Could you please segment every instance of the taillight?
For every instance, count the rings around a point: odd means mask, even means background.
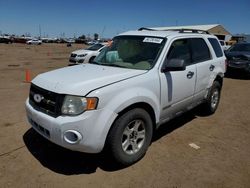
[[[226,58],[225,60],[225,73],[227,70],[228,64],[228,60]]]

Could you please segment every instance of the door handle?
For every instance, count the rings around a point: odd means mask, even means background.
[[[187,75],[187,78],[190,79],[193,77],[194,73],[195,72],[189,71]]]
[[[215,67],[214,65],[211,65],[209,68],[210,71],[213,71]]]

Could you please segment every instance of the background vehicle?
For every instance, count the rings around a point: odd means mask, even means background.
[[[250,73],[250,43],[235,43],[230,49],[225,52],[225,54],[228,60],[228,69],[232,71],[242,70],[248,73]]]
[[[100,43],[99,42],[95,40],[90,40],[92,41],[85,42],[89,45],[92,45]]]
[[[7,43],[5,44],[13,43],[13,38],[12,38],[8,36],[0,36],[0,43]]]
[[[92,62],[97,55],[102,51],[107,44],[108,43],[97,43],[85,49],[77,50],[72,52],[69,58],[69,65],[71,65],[83,63],[87,63]]]
[[[222,47],[222,48],[224,51],[229,49],[231,46],[226,44],[227,43],[223,40],[221,40],[219,41]]]
[[[32,44],[37,45],[41,45],[42,43],[42,41],[38,39],[30,39],[32,40],[28,40],[26,43],[30,45]]]
[[[219,105],[221,88],[222,88],[226,59],[218,40],[215,36],[195,30],[165,31],[155,31],[143,29],[136,31],[132,31],[121,34],[114,38],[112,44],[105,48],[95,59],[92,63],[76,66],[63,68],[39,75],[32,81],[29,97],[26,101],[27,119],[35,130],[50,141],[68,149],[91,153],[97,153],[105,150],[117,162],[124,165],[131,165],[143,157],[149,147],[154,132],[160,125],[164,125],[168,121],[199,105],[206,114],[213,114]]]

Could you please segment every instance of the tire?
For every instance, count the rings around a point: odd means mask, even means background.
[[[213,85],[212,86],[209,91],[208,96],[204,104],[202,104],[201,109],[205,114],[206,115],[210,115],[214,113],[216,112],[214,111],[216,111],[219,104],[221,92],[221,85],[218,81],[214,81]]]
[[[127,112],[119,117],[114,123],[108,135],[106,143],[107,154],[110,155],[115,162],[121,165],[127,166],[132,164],[136,162],[142,158],[145,154],[151,142],[153,131],[152,121],[150,115],[144,110],[139,108],[135,108]]]
[[[95,57],[94,55],[93,58],[92,56],[89,60],[89,63],[92,63]]]

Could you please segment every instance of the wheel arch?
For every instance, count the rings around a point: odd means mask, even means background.
[[[152,121],[153,129],[153,135],[156,129],[156,117],[153,107],[149,104],[145,102],[138,102],[133,104],[132,104],[126,107],[117,113],[118,114],[117,116],[110,127],[108,131],[107,136],[105,140],[104,147],[105,148],[107,142],[107,138],[110,133],[110,132],[114,125],[116,120],[124,114],[129,111],[133,109],[140,108],[145,110],[150,116]]]
[[[97,55],[93,55],[89,57],[88,62],[89,63],[91,63],[92,59],[93,61],[94,59],[96,56]]]
[[[156,118],[155,113],[153,107],[149,104],[145,102],[137,102],[139,103],[135,103],[127,107],[119,112],[118,111],[118,115],[116,119],[120,117],[120,116],[124,114],[130,110],[137,108],[139,108],[143,109],[150,115],[152,122],[153,126],[153,130],[157,129],[156,128]]]
[[[216,75],[218,76],[216,76],[214,81],[218,81],[220,84],[222,88],[223,82],[223,74],[222,73],[220,74],[220,73]]]

